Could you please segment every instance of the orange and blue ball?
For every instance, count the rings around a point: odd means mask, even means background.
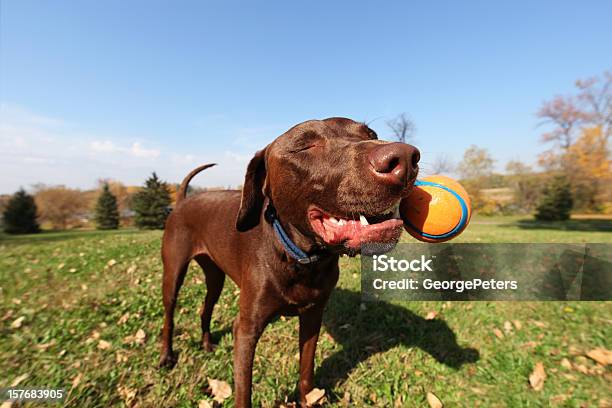
[[[400,212],[406,231],[415,238],[421,241],[435,243],[451,240],[460,234],[469,223],[471,215],[471,204],[469,196],[461,184],[455,180],[441,175],[434,175],[415,182],[414,187],[408,197],[404,198],[400,204]]]

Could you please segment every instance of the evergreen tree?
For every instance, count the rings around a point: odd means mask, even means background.
[[[537,208],[537,212],[534,217],[538,220],[547,221],[560,221],[569,219],[571,210],[573,206],[573,202],[570,183],[562,176],[556,176],[544,189]]]
[[[154,171],[151,177],[146,180],[144,188],[135,194],[132,203],[132,208],[135,213],[135,224],[138,228],[149,229],[163,229],[168,214],[171,201],[170,192],[166,183],[162,182],[157,176]]]
[[[26,233],[35,233],[40,231],[39,225],[37,221],[37,208],[33,197],[25,192],[22,188],[13,195],[13,196],[9,201],[3,215],[3,223],[5,232],[13,234]]]
[[[95,218],[97,229],[105,230],[108,229],[117,229],[119,226],[119,212],[116,197],[111,192],[108,183],[105,183],[96,204],[95,211]]]

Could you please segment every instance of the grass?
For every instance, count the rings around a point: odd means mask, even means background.
[[[157,363],[162,312],[160,290],[161,264],[159,254],[161,231],[125,231],[111,232],[66,232],[14,237],[0,236],[0,356],[4,374],[0,380],[0,388],[27,374],[19,386],[65,387],[69,394],[63,405],[73,407],[140,406],[193,407],[201,400],[211,401],[206,389],[208,377],[232,382],[232,344],[231,325],[237,312],[238,289],[228,280],[213,317],[213,336],[220,344],[212,354],[201,351],[198,310],[206,292],[201,271],[192,265],[179,299],[176,317],[176,349],[180,352],[179,363],[173,371],[158,371]],[[448,406],[597,406],[610,401],[612,373],[583,355],[595,347],[612,348],[612,302],[451,302],[361,303],[358,259],[341,258],[341,279],[326,312],[317,354],[316,385],[326,390],[329,406],[427,406],[426,394],[431,391]],[[258,346],[254,371],[254,406],[272,406],[294,398],[298,372],[297,318],[275,320],[266,330]],[[612,242],[612,234],[604,222],[595,227],[591,221],[570,224],[540,225],[518,217],[476,218],[459,239],[464,242]],[[543,391],[530,390],[527,379],[537,362],[543,362],[547,375]],[[147,336],[141,345],[133,336],[141,328]],[[569,369],[560,364],[565,358],[572,363]],[[431,312],[438,313],[435,319],[424,318]],[[224,406],[234,405],[230,397]],[[23,316],[20,327],[14,322]]]

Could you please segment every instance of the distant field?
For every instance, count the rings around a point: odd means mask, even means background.
[[[192,265],[179,299],[176,320],[176,348],[180,353],[178,366],[172,371],[158,371],[157,364],[162,312],[160,289],[161,265],[159,254],[161,231],[124,230],[116,232],[84,231],[40,234],[35,236],[0,237],[0,356],[3,372],[0,388],[21,378],[20,386],[64,387],[69,391],[64,406],[77,407],[137,406],[192,407],[202,400],[212,401],[206,392],[207,377],[232,382],[232,322],[237,313],[238,290],[229,280],[213,316],[213,337],[219,340],[219,347],[210,355],[201,350],[198,310],[206,292],[200,268]],[[612,302],[455,302],[360,303],[359,258],[341,258],[341,280],[327,308],[317,354],[316,385],[326,391],[329,406],[427,407],[426,394],[432,392],[447,406],[558,406],[577,407],[610,404],[612,370],[596,364],[584,354],[597,347],[612,348]],[[612,242],[612,219],[581,218],[564,223],[538,224],[525,217],[476,217],[458,242]],[[255,406],[274,406],[287,399],[294,400],[298,372],[297,319],[279,319],[268,327],[258,347],[254,375]],[[543,362],[547,377],[542,391],[532,391],[527,380],[537,362]],[[144,340],[134,337],[140,328],[145,332]],[[234,406],[231,397],[223,406]]]

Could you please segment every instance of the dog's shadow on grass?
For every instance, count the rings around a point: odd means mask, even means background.
[[[360,310],[362,302],[361,293],[337,288],[332,294],[324,316],[323,324],[329,334],[341,345],[342,349],[324,360],[315,373],[315,383],[326,388],[332,387],[345,380],[353,369],[361,362],[376,354],[386,351],[398,345],[420,348],[441,363],[449,367],[458,368],[464,364],[476,362],[479,358],[479,352],[472,348],[463,348],[457,343],[455,334],[442,319],[426,320],[403,307],[384,302],[368,302],[364,304],[367,310]]]

